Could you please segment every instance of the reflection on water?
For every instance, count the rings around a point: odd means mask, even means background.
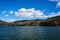
[[[29,26],[31,27],[25,26],[19,26],[21,27],[17,26],[7,26],[3,27],[5,26],[0,26],[0,40],[60,40],[60,27],[47,27],[35,26]]]

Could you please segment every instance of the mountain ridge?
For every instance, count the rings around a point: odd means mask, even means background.
[[[57,17],[52,17],[45,20],[36,19],[34,20],[20,20],[9,23],[4,21],[0,20],[0,27],[1,25],[4,26],[60,26],[60,16],[55,16]]]

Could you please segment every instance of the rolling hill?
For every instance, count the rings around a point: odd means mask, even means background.
[[[60,26],[60,16],[56,16],[56,17],[49,18],[45,20],[41,20],[37,19],[33,20],[20,20],[13,22],[10,23],[0,20],[0,25],[3,26]]]

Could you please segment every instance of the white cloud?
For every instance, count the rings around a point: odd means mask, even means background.
[[[5,10],[1,12],[4,14],[8,12]]]
[[[8,12],[12,14],[14,12],[12,11]]]
[[[8,14],[4,15],[8,17],[9,15]]]
[[[22,8],[17,11],[26,11],[26,9],[24,8]]]
[[[25,9],[27,8],[22,8],[20,9],[16,12],[15,13],[14,11],[15,16],[22,18],[26,18],[33,19],[38,18],[36,19],[40,18],[38,19],[44,19],[56,16],[60,16],[60,12],[54,13],[56,12],[52,12],[48,15],[45,15],[44,13],[46,10],[45,9],[41,11],[42,10],[36,10],[35,8]],[[12,21],[11,22],[15,21],[15,19],[8,19]],[[10,14],[5,14],[6,17],[10,16],[8,15]],[[2,13],[7,13],[7,11],[3,11]],[[13,11],[8,12],[12,14],[13,12]],[[21,20],[22,20],[22,19],[21,18]]]
[[[51,12],[49,16],[48,14],[48,18],[58,16],[60,16],[60,12],[54,13],[53,11],[52,14]]]
[[[56,7],[56,8],[60,8],[60,0],[48,0],[52,2],[57,2]]]
[[[59,2],[60,0],[50,0],[48,1],[55,2]]]
[[[15,15],[19,17],[30,18],[43,18],[41,19],[48,17],[42,12],[44,11],[34,9],[34,8],[29,9],[23,8],[22,8],[17,11],[19,12],[15,12]]]
[[[16,12],[15,13],[16,16],[26,18],[32,18],[30,19],[38,18],[36,19],[40,18],[38,19],[44,19],[56,16],[60,16],[60,12],[54,13],[56,12],[52,12],[48,15],[46,15],[45,16],[44,11],[34,9],[34,8],[29,9],[23,8],[22,7],[20,11],[20,9]]]
[[[56,8],[60,8],[60,2],[58,2],[56,6]]]

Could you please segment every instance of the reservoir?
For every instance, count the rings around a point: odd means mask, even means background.
[[[57,27],[53,26],[0,26],[0,40],[60,40],[60,27],[56,26]]]

